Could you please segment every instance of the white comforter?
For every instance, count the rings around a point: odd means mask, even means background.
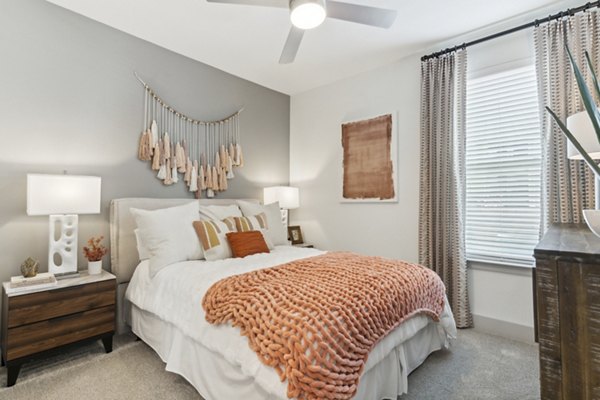
[[[242,336],[237,328],[227,325],[212,325],[205,321],[205,314],[201,304],[204,295],[211,285],[226,277],[274,266],[291,261],[325,253],[319,250],[287,246],[278,246],[269,254],[259,254],[240,259],[229,259],[217,261],[190,261],[173,264],[160,271],[154,278],[150,278],[147,261],[142,262],[136,270],[128,287],[126,298],[139,308],[152,313],[164,320],[178,327],[182,332],[211,350],[219,354],[232,364],[239,366],[244,374],[255,379],[256,383],[269,393],[284,399],[287,386],[286,382],[281,382],[275,370],[261,363],[256,354],[250,349],[246,337]],[[427,316],[415,316],[402,324],[376,346],[370,354],[365,368],[365,372],[382,360],[398,345],[411,337],[431,321]],[[456,329],[450,308],[446,305],[439,324],[440,333],[455,337]]]

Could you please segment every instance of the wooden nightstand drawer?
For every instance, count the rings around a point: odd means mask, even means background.
[[[19,358],[63,345],[76,342],[86,338],[97,336],[114,331],[115,323],[114,319],[115,313],[115,305],[110,305],[105,307],[66,316],[8,329],[7,340],[7,361]]]
[[[74,286],[14,297],[9,298],[8,311],[8,329],[18,326],[76,313],[115,304],[115,282],[112,280],[79,286]]]

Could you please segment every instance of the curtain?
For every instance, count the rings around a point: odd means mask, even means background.
[[[458,327],[464,328],[472,326],[472,317],[470,311],[467,289],[467,269],[466,265],[464,228],[465,208],[465,179],[466,81],[466,50],[463,49],[443,56],[422,61],[421,68],[421,119],[420,130],[421,138],[419,240],[419,262],[437,272],[446,286],[447,295]]]
[[[567,141],[559,127],[552,121],[544,106],[550,107],[564,122],[568,116],[584,109],[568,57],[565,45],[568,45],[576,61],[590,84],[591,76],[583,51],[588,50],[597,73],[600,57],[599,12],[589,10],[570,17],[537,26],[534,30],[536,66],[538,79],[538,92],[540,103],[540,114],[542,129],[542,220],[540,230],[543,234],[551,223],[583,223],[582,209],[594,207],[594,179],[593,174],[583,161],[568,160],[566,155]]]

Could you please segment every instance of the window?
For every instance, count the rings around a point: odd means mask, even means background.
[[[541,191],[541,130],[539,115],[535,67],[533,65],[469,80],[467,84],[466,179],[466,250],[468,260],[530,267],[533,263],[532,250],[539,240],[539,227],[541,215],[540,195]]]

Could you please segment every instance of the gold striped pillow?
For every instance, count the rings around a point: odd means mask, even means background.
[[[205,257],[208,261],[218,260],[232,257],[231,249],[225,235],[229,232],[235,232],[235,223],[232,218],[228,218],[222,221],[214,220],[208,220],[194,221],[193,226],[199,239],[201,245],[204,251]]]
[[[235,225],[237,232],[242,232],[253,231],[264,230],[268,229],[267,219],[265,213],[261,213],[255,216],[243,217],[230,217],[235,221]]]

